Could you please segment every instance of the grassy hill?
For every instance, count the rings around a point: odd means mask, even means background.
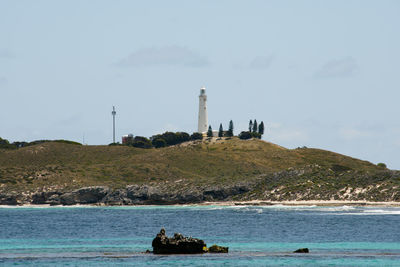
[[[400,200],[400,176],[398,172],[379,167],[371,163],[324,150],[307,148],[288,149],[258,139],[242,140],[235,138],[214,140],[190,142],[170,147],[155,149],[145,149],[123,146],[85,146],[52,142],[44,143],[15,150],[0,150],[0,194],[12,192],[27,195],[37,192],[52,190],[70,191],[87,186],[107,186],[113,190],[123,189],[128,185],[146,185],[159,187],[167,191],[178,191],[187,188],[224,187],[239,184],[247,184],[251,188],[243,193],[230,197],[243,200],[258,199],[280,200],[299,199],[339,199],[343,198],[348,199],[385,200]]]

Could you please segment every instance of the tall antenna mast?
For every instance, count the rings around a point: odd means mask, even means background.
[[[115,143],[115,117],[116,115],[115,106],[113,106],[113,110],[111,114],[112,114],[113,118],[113,143]]]

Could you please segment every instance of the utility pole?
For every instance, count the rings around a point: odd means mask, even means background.
[[[115,106],[113,106],[113,110],[111,114],[112,114],[113,118],[113,143],[115,143],[115,117],[116,115]]]

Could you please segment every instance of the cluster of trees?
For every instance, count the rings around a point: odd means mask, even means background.
[[[151,148],[153,147],[158,148],[170,146],[193,140],[203,140],[203,134],[195,132],[191,135],[185,132],[168,132],[168,131],[162,134],[153,135],[152,137],[148,138],[141,136],[137,136],[130,139],[126,144],[134,147],[143,148]],[[80,143],[67,140],[40,140],[29,142],[15,142],[11,143],[6,139],[0,138],[0,149],[14,149],[38,144],[46,142],[56,142],[81,145]],[[244,131],[239,134],[239,138],[244,139],[257,138],[261,138],[264,133],[264,123],[262,122],[258,125],[256,120],[250,120],[249,127],[249,131]],[[234,128],[233,121],[230,119],[228,130],[224,131],[222,124],[219,126],[218,137],[232,137]],[[207,136],[212,138],[213,134],[211,124],[208,129]],[[118,143],[113,143],[109,145],[121,145]]]
[[[38,140],[30,142],[20,141],[16,141],[11,143],[6,139],[4,139],[0,137],[0,149],[16,149],[18,148],[30,146],[47,142],[56,142],[61,143],[72,144],[81,145],[80,143],[72,141],[66,140]]]
[[[200,140],[203,138],[202,134],[198,133],[194,133],[191,135],[185,132],[165,132],[165,133],[152,136],[150,139],[154,147],[158,148],[161,147],[171,146],[174,145],[193,140]]]
[[[158,148],[170,146],[174,145],[193,140],[203,140],[203,135],[199,133],[194,133],[191,135],[185,132],[168,132],[168,131],[162,134],[153,135],[152,137],[148,138],[141,136],[136,136],[132,139],[126,144],[134,147],[143,148],[151,148],[153,147]]]
[[[233,122],[234,121],[230,120],[228,129],[229,130],[225,131],[223,129],[222,123],[220,123],[218,134],[218,137],[231,137],[233,136],[233,132],[234,128]],[[213,135],[212,129],[211,125],[210,125],[207,132],[207,137],[212,137]]]
[[[12,143],[11,145],[10,142],[6,139],[2,139],[0,136],[0,148],[7,149],[13,149],[17,148],[16,144]]]
[[[251,119],[249,122],[249,130],[247,131],[243,131],[239,134],[239,138],[242,139],[259,138],[260,140],[263,134],[264,134],[264,130],[265,130],[263,121],[262,120],[260,124],[258,124],[256,119],[255,118],[254,123]]]

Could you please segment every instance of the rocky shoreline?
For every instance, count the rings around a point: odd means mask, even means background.
[[[19,194],[15,192],[11,193],[0,193],[0,205],[19,205],[28,204],[41,205],[45,204],[52,205],[85,205],[89,204],[104,205],[161,205],[188,204],[215,201],[222,201],[231,199],[233,196],[242,194],[251,190],[243,185],[237,185],[230,187],[214,187],[198,188],[180,192],[173,192],[156,186],[140,185],[129,185],[122,189],[113,190],[106,186],[99,186],[85,187],[68,192],[62,190],[35,192],[31,194]]]
[[[58,188],[43,188],[28,192],[8,191],[0,191],[0,205],[110,205],[161,205],[194,204],[213,202],[247,203],[247,205],[260,205],[257,201],[266,205],[285,202],[289,205],[304,202],[320,202],[326,202],[321,205],[331,205],[335,202],[340,203],[355,203],[360,206],[370,202],[379,203],[400,203],[400,189],[391,182],[395,179],[400,179],[400,171],[384,171],[369,175],[365,173],[350,172],[336,173],[328,182],[322,181],[318,183],[314,182],[322,177],[327,177],[333,173],[318,169],[318,165],[300,170],[292,169],[258,177],[248,182],[244,181],[236,184],[200,185],[177,182],[171,183],[155,183],[136,185],[128,185],[123,188],[113,189],[108,186],[91,186],[74,189]],[[362,183],[373,178],[374,182]]]
[[[0,205],[15,206],[29,206],[33,205],[38,206],[65,206],[82,205],[105,206],[120,206],[125,205],[129,206],[140,205],[195,205],[246,206],[260,206],[277,205],[298,206],[303,205],[307,206],[311,205],[324,206],[341,206],[345,205],[358,206],[400,206],[400,201],[388,201],[354,200],[336,200],[332,199],[328,200],[313,199],[309,200],[287,200],[280,201],[264,199],[244,200],[233,200],[231,195],[223,190],[217,190],[213,191],[207,190],[192,196],[185,194],[169,194],[160,192],[158,189],[150,186],[129,186],[125,189],[120,189],[113,191],[104,186],[94,186],[81,188],[70,192],[51,191],[45,192],[37,192],[31,195],[22,196],[17,194],[0,194]]]
[[[220,140],[215,143],[205,143],[148,150],[124,147],[104,146],[81,146],[53,143],[46,143],[10,151],[0,151],[0,205],[161,205],[198,204],[211,202],[226,203],[250,203],[257,200],[264,201],[264,204],[301,201],[336,201],[340,203],[357,201],[361,203],[376,202],[400,202],[400,171],[390,170],[385,167],[324,150],[303,148],[293,149],[285,149],[274,144],[257,140],[242,140],[233,138],[229,140]]]

